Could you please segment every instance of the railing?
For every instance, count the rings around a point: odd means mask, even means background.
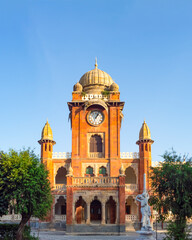
[[[124,159],[135,159],[139,158],[139,153],[137,152],[121,152],[120,155],[121,158]]]
[[[55,215],[54,217],[55,221],[66,221],[66,215]]]
[[[138,185],[136,184],[125,184],[125,191],[129,192],[133,192],[137,190],[138,190]]]
[[[20,214],[9,214],[7,215],[2,215],[4,216],[0,217],[0,221],[21,221],[21,217],[22,218]],[[31,216],[30,221],[37,221],[40,219],[33,217],[32,218]]]
[[[134,215],[129,214],[125,215],[125,221],[128,222],[134,222],[138,219],[137,215]]]
[[[119,179],[116,177],[74,177],[73,180],[73,185],[80,185],[78,186],[87,185],[106,185],[104,184],[110,185],[117,186],[119,182]]]
[[[54,190],[62,191],[66,190],[66,184],[55,184],[54,186]]]
[[[71,152],[52,152],[52,158],[55,159],[67,159],[71,158]]]
[[[108,96],[101,94],[87,94],[84,96],[82,96],[82,100],[87,101],[87,100],[98,99],[104,99],[102,100],[107,101],[108,100]]]
[[[101,152],[90,152],[89,155],[90,158],[100,158],[104,157],[104,154]]]
[[[55,159],[67,159],[71,158],[71,152],[52,152],[52,158]],[[122,159],[135,159],[139,158],[139,153],[137,152],[121,152],[120,155]],[[89,153],[89,157],[92,158],[99,158],[104,157],[104,154],[101,152],[98,152],[94,153]]]

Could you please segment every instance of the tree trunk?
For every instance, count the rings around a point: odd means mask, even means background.
[[[17,231],[16,238],[16,240],[22,240],[22,237],[25,225],[28,221],[30,219],[31,215],[22,215],[22,217],[21,221],[19,225],[19,227]]]

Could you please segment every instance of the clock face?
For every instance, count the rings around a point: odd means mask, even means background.
[[[94,110],[95,111],[91,111],[88,115],[87,118],[88,122],[92,125],[98,126],[99,125],[103,122],[104,118],[104,116],[100,111]]]

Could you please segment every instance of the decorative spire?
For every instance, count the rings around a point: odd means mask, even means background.
[[[97,60],[97,56],[95,59],[95,69],[99,68],[98,67]]]
[[[49,123],[48,122],[48,118],[43,128],[41,136],[41,140],[37,141],[41,144],[43,142],[48,140],[52,142],[54,146],[55,142],[56,143],[53,139],[53,135],[52,130]]]

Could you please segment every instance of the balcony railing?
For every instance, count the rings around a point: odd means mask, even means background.
[[[71,158],[71,152],[52,152],[52,158],[55,159],[67,159]],[[120,155],[121,158],[124,159],[135,159],[139,158],[139,153],[137,152],[121,152]],[[89,157],[92,158],[100,158],[104,157],[104,153],[100,152],[92,152],[94,153],[89,153]]]
[[[136,184],[125,184],[125,191],[129,192],[133,192],[138,190],[138,185]]]
[[[66,184],[55,184],[54,186],[54,190],[63,191],[67,190],[66,189]]]
[[[55,221],[66,221],[66,215],[55,215],[54,217]]]
[[[73,180],[73,185],[83,186],[84,185],[108,185],[117,186],[119,182],[119,179],[116,177],[74,177]]]
[[[104,157],[104,154],[101,152],[90,152],[89,155],[90,158],[100,158]]]
[[[128,222],[134,222],[138,219],[137,215],[128,214],[126,215],[125,216],[125,221]]]

